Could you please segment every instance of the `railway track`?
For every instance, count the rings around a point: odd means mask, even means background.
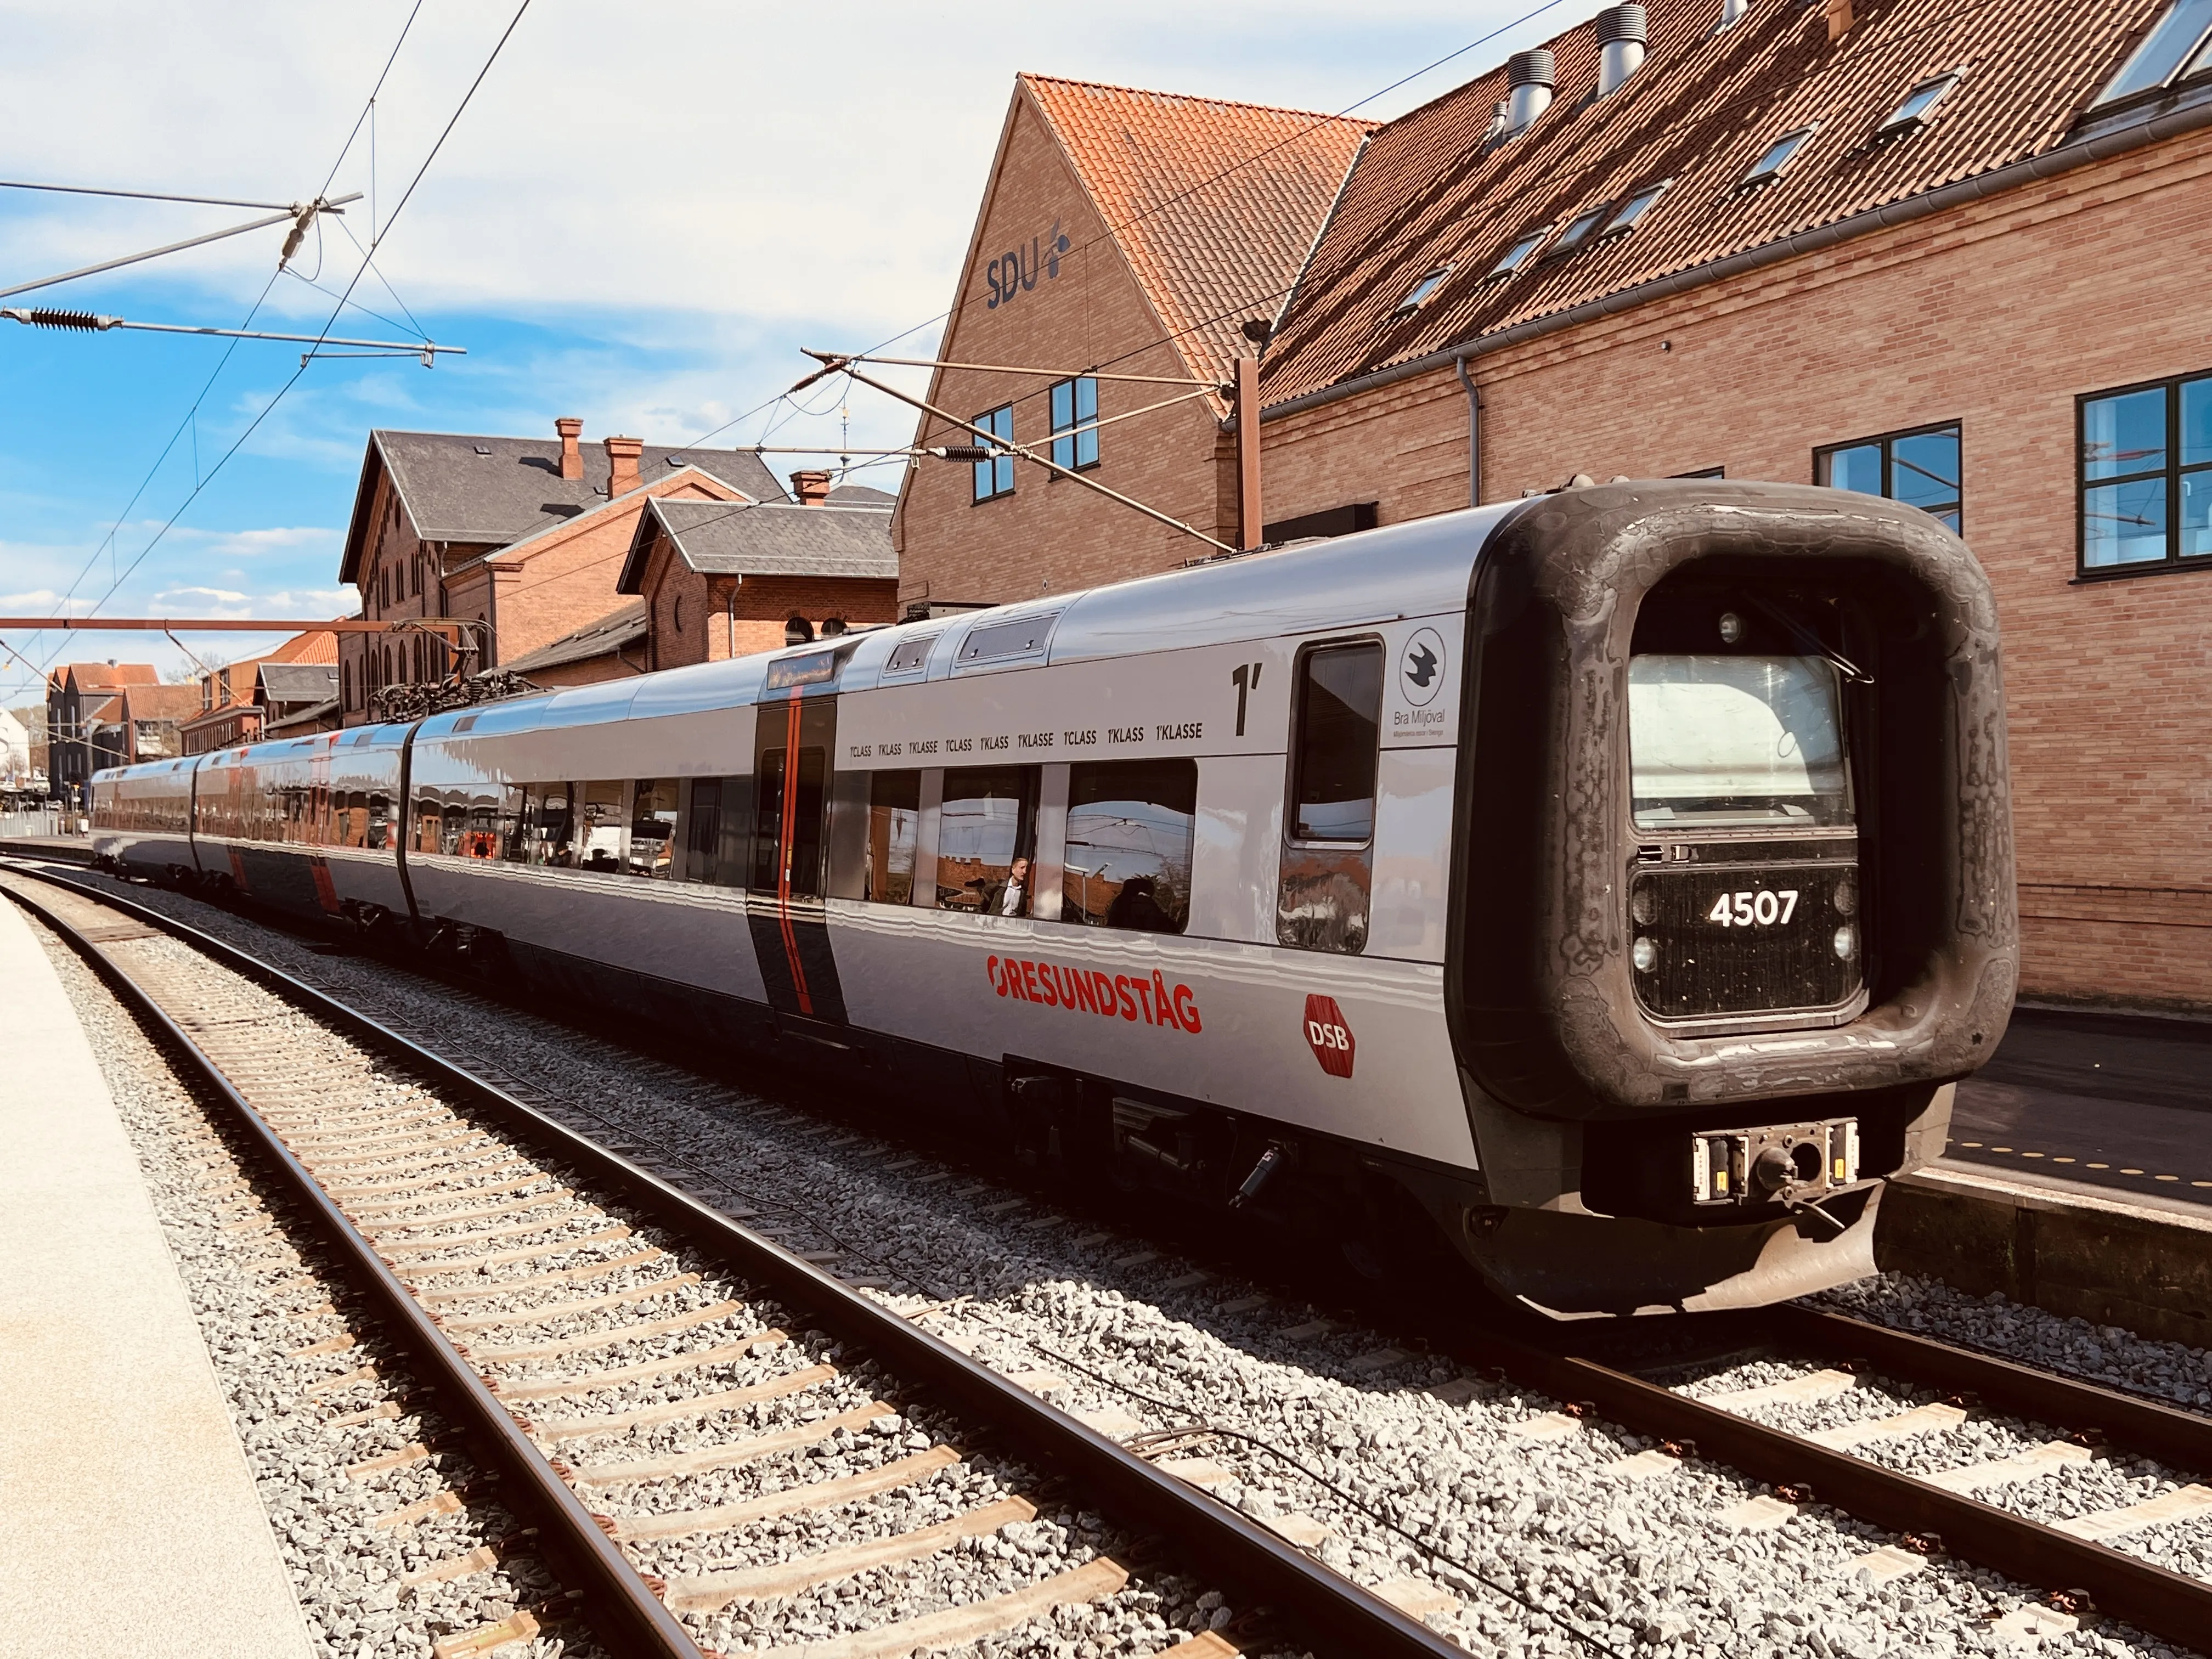
[[[1036,1396],[1042,1378],[1006,1376],[629,1161],[321,993],[144,908],[63,882],[8,891],[88,960],[235,1120],[299,1213],[320,1232],[466,1446],[563,1590],[549,1601],[572,1607],[608,1652],[695,1657],[725,1646],[808,1659],[869,1659],[977,1642],[1126,1633],[1134,1583],[1194,1577],[1255,1618],[1199,1638],[1218,1655],[1280,1635],[1320,1653],[1431,1656],[1459,1650],[1419,1622],[1190,1484]],[[346,1039],[336,1057],[300,1042],[301,1018]],[[489,1547],[439,1567],[452,1578],[494,1565]],[[379,1462],[426,1462],[439,1448],[413,1443]]]
[[[1585,1350],[1484,1334],[1454,1344],[1459,1357],[1570,1406],[1527,1419],[1528,1439],[1604,1435],[1609,1424],[1662,1443],[1620,1458],[1613,1472],[1626,1480],[1663,1480],[1692,1460],[1720,1463],[1773,1489],[1737,1506],[1725,1524],[1747,1533],[1785,1524],[1798,1513],[1837,1510],[1896,1535],[1847,1565],[1879,1582],[1911,1574],[1945,1553],[2053,1593],[2046,1606],[2018,1609],[2003,1633],[2033,1638],[2100,1614],[2199,1650],[2212,1627],[2212,1583],[2129,1551],[2133,1541],[2212,1511],[2212,1493],[2187,1477],[2212,1469],[2212,1420],[1919,1336],[1800,1307],[1773,1310],[1761,1340],[1792,1359],[1771,1382],[1679,1381]],[[2129,1478],[2143,1495],[2053,1520],[2025,1514],[2039,1480],[2139,1458]],[[1240,1454],[1233,1426],[1185,1428],[1175,1449],[1215,1447],[1232,1464]],[[682,1150],[624,1127],[631,1155],[672,1171],[686,1161]],[[1951,1444],[1944,1468],[1916,1468],[1901,1449]],[[878,1264],[921,1282],[943,1279],[932,1263]],[[543,1091],[543,1082],[508,1078],[507,1096]],[[1968,1442],[1996,1447],[2002,1455],[1976,1455]],[[177,926],[148,911],[143,919],[167,928]]]

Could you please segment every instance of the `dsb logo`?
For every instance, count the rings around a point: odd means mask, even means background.
[[[1310,994],[1305,1005],[1305,1033],[1307,1041],[1322,1068],[1331,1076],[1350,1079],[1353,1073],[1356,1042],[1336,1001],[1329,996]]]

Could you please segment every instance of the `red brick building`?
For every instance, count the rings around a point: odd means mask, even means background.
[[[757,454],[748,450],[674,450],[617,435],[585,446],[580,419],[561,417],[550,441],[374,430],[370,435],[338,578],[360,587],[365,618],[395,621],[443,616],[477,623],[483,647],[477,667],[503,666],[600,623],[626,606],[614,586],[644,503],[661,497],[732,503],[783,501],[783,491]],[[382,686],[443,679],[451,665],[446,646],[430,631],[344,635],[340,659],[340,708],[347,726],[370,719],[372,695]]]
[[[72,663],[48,672],[46,720],[49,743],[50,787],[56,796],[82,803],[88,799],[88,780],[97,770],[123,763],[127,745],[121,720],[121,692],[132,686],[153,687],[159,684],[158,673],[151,664],[119,664],[110,662]]]
[[[635,617],[650,669],[669,668],[779,647],[790,640],[896,621],[900,565],[891,544],[891,499],[876,490],[849,487],[812,500],[813,489],[802,490],[799,503],[723,504],[671,499],[653,501],[641,514],[618,585],[622,593],[643,596]],[[818,480],[826,491],[827,475],[799,474],[794,482]]]
[[[1239,331],[1245,321],[1274,315],[1310,249],[1369,124],[1312,113],[1025,75],[1018,77],[939,350],[942,360],[1040,370],[944,368],[933,373],[927,401],[961,419],[983,422],[1019,442],[1060,451],[1063,464],[1223,541],[1235,541],[1237,514],[1233,453],[1221,441],[1222,384],[1250,347]],[[1174,529],[1148,522],[1066,479],[1006,460],[969,465],[922,460],[907,473],[895,528],[904,602],[939,606],[998,602],[1176,566],[1209,549]],[[916,442],[924,447],[975,443],[967,429],[925,416]]]
[[[1263,362],[1266,517],[1333,526],[1402,520],[1556,486],[1571,475],[1651,477],[1705,472],[1860,488],[1911,500],[1957,524],[1995,580],[2005,628],[2027,996],[2212,1009],[2212,346],[2203,301],[2212,235],[2212,20],[2188,0],[2009,0],[1964,9],[1944,0],[1660,0],[1611,13],[1376,131],[1362,149],[1274,321]],[[1103,575],[1155,570],[1170,550],[1148,524],[1065,489],[1060,536]],[[1043,303],[995,313],[994,361],[1067,361]],[[1005,553],[985,541],[931,578],[945,588],[1021,597]],[[910,547],[958,514],[919,490],[904,505]]]

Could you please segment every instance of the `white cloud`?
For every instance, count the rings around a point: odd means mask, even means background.
[[[167,588],[150,596],[155,605],[173,609],[188,608],[191,615],[228,620],[264,615],[291,620],[322,620],[358,609],[358,601],[354,588],[292,588],[256,592],[195,586]]]
[[[1325,110],[1350,104],[1522,10],[1491,1],[1395,0],[1352,9],[1322,0],[1228,0],[1199,12],[1169,0],[1128,0],[1103,24],[1090,9],[1033,7],[980,19],[878,0],[840,10],[671,0],[646,14],[538,0],[456,129],[379,259],[411,307],[560,307],[586,328],[595,312],[618,313],[646,345],[652,313],[764,319],[835,319],[852,339],[919,323],[945,301],[1018,70],[1026,68]],[[412,0],[330,8],[235,0],[215,29],[202,9],[117,0],[103,5],[13,9],[0,91],[11,113],[10,170],[31,176],[293,199],[320,184]],[[425,7],[378,103],[375,211],[388,215],[509,16],[507,6]],[[0,238],[9,270],[55,270],[251,217],[249,210],[17,199]],[[282,228],[211,245],[146,270],[235,299],[259,289]],[[1562,0],[1555,10],[1375,106],[1386,114],[1428,97],[1596,9],[1597,0]],[[272,314],[319,319],[330,300],[289,280],[272,295]],[[324,232],[322,280],[341,288],[356,255],[342,231]],[[366,142],[341,167],[334,189],[369,187]],[[401,316],[374,276],[357,290],[364,304]],[[343,222],[365,243],[371,204],[363,200]]]
[[[26,592],[0,594],[0,605],[5,605],[9,611],[37,615],[82,615],[91,608],[93,600],[84,598],[66,599],[49,587]]]

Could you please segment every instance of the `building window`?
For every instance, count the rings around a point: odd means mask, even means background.
[[[1607,204],[1586,210],[1569,221],[1549,251],[1547,257],[1555,258],[1572,253],[1591,239],[1606,220],[1609,208]]]
[[[1097,392],[1096,378],[1085,376],[1056,382],[1048,390],[1052,436],[1050,455],[1055,465],[1074,471],[1096,466],[1099,461]],[[1007,486],[1011,489],[1011,459]]]
[[[1452,267],[1447,264],[1429,271],[1416,283],[1399,305],[1395,314],[1401,317],[1412,314],[1425,303],[1449,276]]]
[[[1961,460],[1960,426],[1955,422],[1897,433],[1815,452],[1815,483],[1831,487],[1888,497],[1923,509],[1956,533],[1962,533]]]
[[[1523,236],[1510,246],[1502,255],[1488,273],[1491,278],[1507,276],[1520,268],[1545,240],[1550,233],[1551,227],[1547,226]]]
[[[1924,122],[1934,109],[1958,82],[1959,76],[1954,72],[1932,78],[1917,86],[1897,108],[1880,124],[1876,131],[1877,137],[1887,137],[1917,127]]]
[[[2088,396],[2079,400],[2080,569],[2083,575],[2115,574],[2212,561],[2212,374]]]
[[[1669,180],[1649,186],[1626,198],[1615,211],[1605,228],[1607,236],[1633,229],[1650,211],[1668,187]]]
[[[980,429],[979,441],[995,451],[989,458],[973,463],[974,501],[978,503],[1014,493],[1014,457],[990,444],[991,438],[1012,441],[1013,408],[1009,404],[977,416],[975,424]]]
[[[1814,126],[1808,126],[1786,135],[1774,142],[1755,163],[1742,182],[1742,187],[1753,186],[1770,180],[1780,174],[1818,129]]]
[[[2191,76],[2212,69],[2212,0],[2177,0],[2095,101],[2105,105],[2164,86],[2179,76]]]

